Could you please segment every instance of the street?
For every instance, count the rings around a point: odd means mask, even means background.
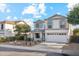
[[[26,46],[22,46],[14,45],[4,44],[0,44],[0,56],[3,55],[8,55],[11,56],[9,55],[16,56],[79,56],[79,44],[76,43],[66,44],[52,43],[46,43],[48,42],[44,43],[46,42],[33,46],[30,47]]]
[[[5,44],[2,44],[0,45],[0,56],[68,56],[66,54],[62,54],[62,50],[61,49],[59,49],[60,47],[58,49],[58,46],[57,46],[57,49],[55,49],[56,47],[54,46],[54,49],[51,48],[42,43],[43,44],[37,45],[32,47],[22,47],[22,46],[5,45]],[[54,45],[54,44],[53,45]],[[55,44],[56,45],[56,44]]]
[[[0,56],[43,56],[47,54],[45,53],[39,52],[35,52],[22,49],[11,48],[5,47],[0,47]]]
[[[22,49],[13,48],[5,47],[0,47],[0,56],[68,56],[60,53],[51,52],[47,52],[35,51]]]

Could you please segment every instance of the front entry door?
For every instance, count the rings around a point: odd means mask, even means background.
[[[45,41],[45,33],[42,33],[42,41]]]

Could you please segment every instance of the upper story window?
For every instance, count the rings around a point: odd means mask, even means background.
[[[3,30],[4,26],[4,24],[1,24],[1,30]]]
[[[38,28],[39,28],[39,24],[35,24],[35,27]]]
[[[47,26],[48,24],[48,28],[52,28],[52,25],[53,23],[51,19],[49,22],[48,20]]]
[[[38,23],[40,24],[35,24],[35,28],[43,28],[44,23],[43,25],[43,23]]]
[[[43,23],[40,23],[39,26],[39,28],[43,28]]]
[[[60,28],[65,28],[66,22],[67,21],[62,20],[64,21],[60,21]]]
[[[65,28],[65,25],[60,25],[60,28]]]
[[[52,28],[52,25],[48,25],[48,28]]]

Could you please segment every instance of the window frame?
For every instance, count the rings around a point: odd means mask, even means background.
[[[35,33],[35,38],[40,38],[40,33]]]

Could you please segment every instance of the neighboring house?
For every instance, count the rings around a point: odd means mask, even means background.
[[[5,20],[7,21],[0,21],[0,36],[2,37],[6,37],[15,36],[15,31],[14,33],[15,27],[15,25],[20,23],[23,24],[25,22],[23,21],[9,21]]]
[[[35,23],[35,28],[33,32],[32,30],[33,35],[32,36],[34,40],[41,40],[51,42],[59,42],[68,43],[69,41],[69,39],[72,34],[71,28],[69,23],[68,25],[67,18],[64,16],[60,15],[56,14],[57,15],[54,15],[44,20],[39,20],[33,23]]]

